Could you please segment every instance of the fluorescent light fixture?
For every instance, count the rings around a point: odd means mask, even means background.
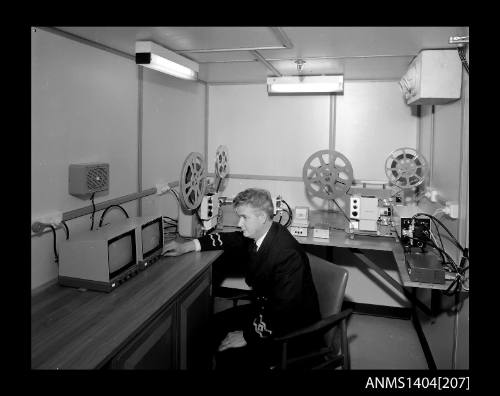
[[[135,49],[136,53],[136,64],[144,66],[183,79],[196,80],[200,66],[195,62],[150,41],[137,41]]]
[[[343,93],[344,83],[343,75],[326,75],[324,76],[293,76],[275,77],[267,78],[267,86],[268,94],[302,93],[317,94]]]

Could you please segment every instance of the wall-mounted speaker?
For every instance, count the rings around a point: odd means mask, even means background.
[[[70,164],[69,169],[69,194],[83,199],[87,199],[94,193],[105,191],[109,191],[109,164],[105,163],[87,163],[85,164]]]

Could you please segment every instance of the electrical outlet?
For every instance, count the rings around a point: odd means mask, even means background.
[[[430,201],[434,203],[436,203],[438,201],[439,197],[439,192],[436,190],[431,190],[430,193]]]
[[[157,184],[156,185],[156,195],[162,195],[169,191],[171,187],[166,183],[159,183]]]
[[[449,44],[462,44],[469,43],[469,36],[450,36],[449,39]]]
[[[62,220],[62,212],[54,211],[55,212],[50,212],[40,217],[38,220],[39,221],[43,223],[55,225],[60,224]]]
[[[62,222],[62,212],[55,211],[49,212],[36,218],[32,223],[32,232],[37,233],[42,232],[45,227],[45,225],[49,224],[55,226]]]
[[[459,208],[458,202],[454,201],[448,201],[447,200],[446,205],[444,212],[445,213],[451,217],[452,219],[456,219],[458,218],[458,214]]]
[[[275,214],[279,211],[283,209],[282,200],[282,198],[280,194],[273,199],[274,213]]]
[[[33,233],[37,234],[41,232],[45,229],[46,225],[46,224],[37,221],[32,223],[31,229]]]
[[[432,187],[427,187],[424,196],[431,201],[431,202],[436,203],[440,197],[440,195],[439,191],[436,190],[431,188]]]

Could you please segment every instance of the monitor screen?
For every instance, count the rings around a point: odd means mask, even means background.
[[[142,226],[142,247],[143,259],[147,259],[149,255],[163,248],[162,243],[162,219],[161,217],[148,223]]]
[[[111,279],[118,274],[132,265],[134,265],[136,261],[135,246],[135,230],[133,230],[112,239],[108,243],[108,259],[110,278]]]

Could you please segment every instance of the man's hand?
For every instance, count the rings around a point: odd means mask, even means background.
[[[223,351],[229,348],[236,348],[245,346],[247,343],[244,338],[243,335],[243,331],[235,331],[233,332],[229,332],[221,343],[218,348],[218,351]]]
[[[176,241],[171,241],[165,245],[163,249],[163,253],[162,254],[166,256],[178,256],[186,253],[195,250],[195,245],[193,241],[189,241],[182,243],[180,243]]]

